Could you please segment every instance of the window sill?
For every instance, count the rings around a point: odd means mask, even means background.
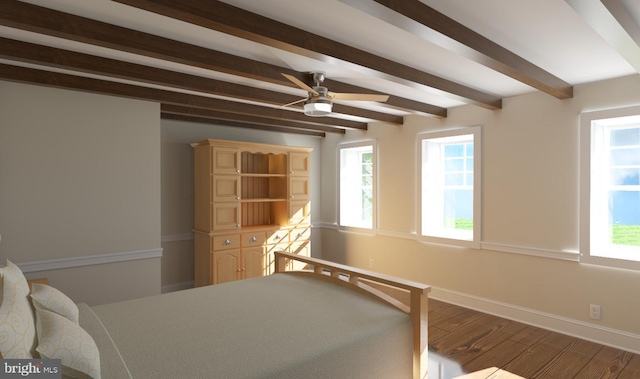
[[[335,225],[335,229],[342,232],[354,233],[370,235],[375,235],[376,233],[377,232],[373,229],[356,227],[349,226]]]
[[[640,271],[640,261],[635,261],[613,258],[606,257],[592,256],[582,253],[580,256],[580,263],[592,265],[622,269],[637,271]]]
[[[440,237],[430,236],[426,236],[418,235],[417,238],[418,241],[424,243],[431,243],[465,248],[480,249],[481,247],[481,243],[477,241],[457,239],[453,238]]]

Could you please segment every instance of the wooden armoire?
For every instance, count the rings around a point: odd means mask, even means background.
[[[194,149],[194,209],[195,287],[271,274],[274,270],[273,255],[274,251],[284,251],[309,256],[311,231],[310,218],[310,148],[284,146],[210,139],[191,144]]]

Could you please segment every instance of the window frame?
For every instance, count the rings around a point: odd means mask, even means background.
[[[603,187],[610,187],[610,182],[604,183],[601,177],[602,173],[597,170],[599,166],[603,171],[604,164],[592,165],[592,156],[609,152],[609,147],[603,144],[605,129],[616,128],[624,125],[635,124],[640,128],[640,105],[631,107],[585,112],[580,115],[580,175],[579,226],[579,240],[580,262],[589,264],[635,270],[640,270],[640,247],[610,244],[596,241],[602,241],[608,232],[595,230],[596,226],[591,222],[592,214],[598,212],[597,208],[600,207],[591,195],[595,192],[601,192],[603,196],[609,192],[606,188],[593,189],[594,183],[603,183]],[[600,255],[591,253],[603,248],[619,250],[619,256],[614,258],[614,254]],[[623,259],[620,255],[629,255],[638,253],[638,260]]]
[[[417,134],[417,183],[418,187],[417,196],[418,211],[417,214],[417,235],[419,240],[425,242],[437,243],[479,249],[481,248],[482,214],[482,206],[481,201],[482,190],[481,186],[482,180],[482,151],[481,126],[470,126],[470,127],[447,129]],[[456,139],[460,139],[460,142],[464,142],[466,136],[473,136],[473,209],[473,230],[470,234],[471,238],[465,239],[450,235],[440,234],[435,233],[429,234],[424,233],[423,217],[424,207],[423,201],[424,185],[423,180],[425,157],[424,145],[426,141],[432,140],[439,144],[442,143],[435,140]]]
[[[377,202],[378,204],[378,152],[377,139],[340,143],[337,147],[337,179],[337,219],[336,223],[339,230],[350,231],[354,231],[366,233],[375,233],[378,226],[378,219],[377,215],[378,209]],[[371,147],[372,157],[372,172],[371,195],[372,199],[371,222],[371,227],[367,227],[348,225],[343,225],[341,221],[342,195],[341,190],[342,178],[342,151],[348,149],[358,149],[356,148]]]

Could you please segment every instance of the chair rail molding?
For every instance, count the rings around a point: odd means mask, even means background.
[[[111,253],[85,256],[61,258],[47,260],[27,262],[17,263],[15,264],[25,273],[38,272],[94,265],[110,263],[115,263],[136,260],[155,258],[161,258],[163,254],[163,248],[154,248],[156,249],[139,250],[135,251]]]

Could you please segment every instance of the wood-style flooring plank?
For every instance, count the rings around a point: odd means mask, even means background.
[[[483,353],[491,349],[505,340],[515,333],[524,328],[524,324],[519,323],[487,314],[480,313],[480,317],[477,317],[473,322],[469,322],[452,332],[446,336],[434,341],[430,347],[446,358],[452,359],[462,365],[474,359]]]
[[[528,346],[512,340],[508,339],[485,352],[469,362],[465,363],[463,366],[464,371],[469,373],[481,370],[487,368],[488,362],[492,362],[490,367],[503,367],[516,357],[524,352],[528,347]]]
[[[612,348],[536,327],[509,320],[429,298],[429,379],[451,379],[464,374],[468,374],[492,367],[496,367],[524,378],[573,379],[640,379],[640,355]]]
[[[428,321],[430,325],[436,326],[449,332],[452,332],[458,329],[464,325],[474,321],[482,316],[482,313],[469,309],[458,307],[452,307],[440,312],[435,312],[429,315]]]
[[[602,349],[602,346],[588,341],[577,339],[573,339],[569,345],[540,368],[532,377],[535,378],[574,378],[577,373],[580,372],[598,351]]]
[[[535,373],[537,372],[569,345],[573,341],[572,337],[552,332],[545,336],[537,343],[532,346],[502,368],[508,371],[527,378],[533,378]]]
[[[620,373],[633,357],[633,354],[609,347],[603,346],[594,356],[582,370],[578,373],[577,377],[582,378],[614,379],[619,377]]]
[[[636,379],[640,378],[640,355],[633,354],[632,358],[629,361],[622,370],[620,374],[616,379]],[[631,353],[626,353],[629,354]]]
[[[448,308],[456,307],[452,305],[445,302],[433,299],[429,299],[428,302],[428,312],[430,313],[439,312],[443,312]]]
[[[528,346],[532,346],[543,338],[550,333],[549,331],[544,329],[528,325],[520,331],[511,337],[510,336],[510,340],[521,343]]]
[[[428,337],[429,341],[433,341],[445,336],[451,332],[447,331],[434,326],[429,325],[428,328]]]

